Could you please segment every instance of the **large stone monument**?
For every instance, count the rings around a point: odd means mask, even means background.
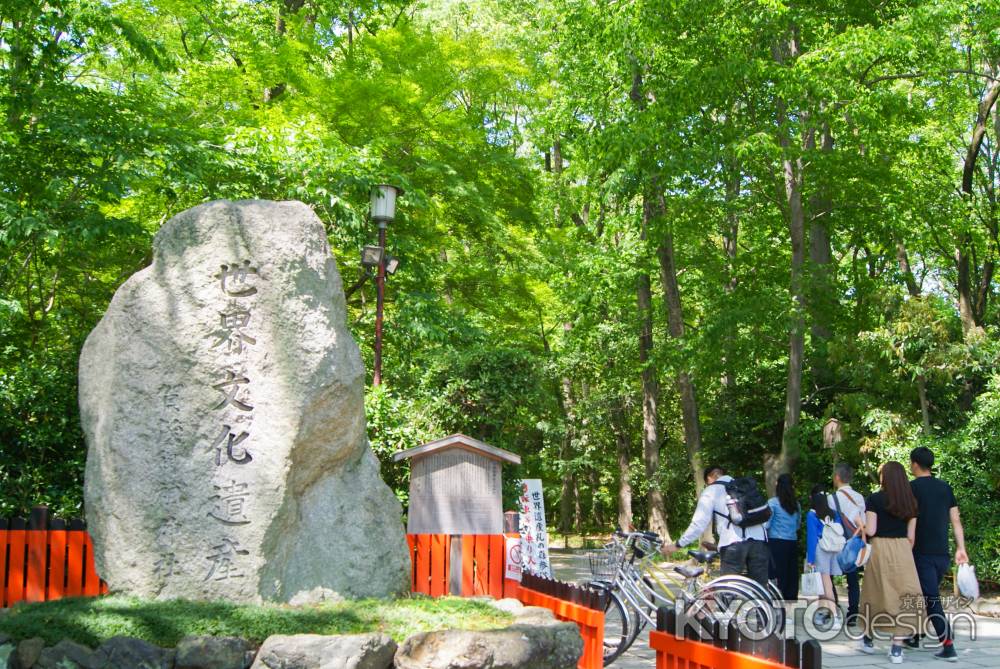
[[[131,277],[117,291],[106,314],[85,342],[80,361],[80,406],[89,450],[85,483],[86,516],[94,539],[97,570],[113,589],[146,597],[284,601],[320,596],[387,596],[408,590],[409,565],[399,503],[379,476],[378,464],[367,443],[363,402],[364,372],[359,350],[348,329],[342,284],[322,224],[307,206],[299,202],[219,201],[197,206],[170,219],[154,237],[152,265]]]

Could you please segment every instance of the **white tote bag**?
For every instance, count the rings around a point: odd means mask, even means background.
[[[824,594],[824,590],[822,576],[818,571],[813,570],[811,571],[806,571],[801,575],[799,593],[802,597],[819,597]]]

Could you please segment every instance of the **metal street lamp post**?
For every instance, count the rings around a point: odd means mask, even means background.
[[[377,293],[373,382],[375,386],[381,385],[382,373],[382,352],[384,291],[386,272],[386,234],[388,223],[394,219],[396,199],[403,192],[399,188],[385,184],[380,184],[373,188],[371,196],[371,217],[378,227],[378,267],[376,277],[376,289]]]

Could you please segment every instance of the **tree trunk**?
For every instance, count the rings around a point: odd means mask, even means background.
[[[740,196],[741,174],[739,165],[735,158],[725,162],[726,176],[725,197],[726,221],[722,231],[722,240],[723,248],[726,258],[726,281],[724,289],[728,295],[734,292],[738,282],[736,271],[737,245],[739,229],[739,218],[736,206]],[[735,378],[732,368],[735,346],[735,337],[732,329],[728,328],[725,335],[726,344],[723,356],[723,386],[730,389],[735,387]]]
[[[598,473],[595,469],[591,468],[588,472],[588,483],[590,486],[590,518],[594,526],[601,528],[605,527],[605,521],[603,509],[596,493],[600,486],[600,477]]]
[[[909,295],[914,298],[920,298],[920,292],[912,271],[905,246],[902,241],[897,238],[896,243],[896,252],[899,269],[903,277]],[[922,419],[923,433],[928,436],[931,431],[930,407],[926,390],[927,385],[925,374],[919,374],[916,380]]]
[[[897,236],[896,243],[897,262],[909,295],[912,297],[920,297],[920,291],[915,279],[904,243]]]
[[[833,372],[830,368],[827,347],[832,334],[832,326],[836,296],[833,284],[833,257],[831,243],[831,219],[833,207],[828,186],[821,183],[810,200],[810,211],[812,218],[809,228],[811,271],[811,286],[809,304],[812,324],[811,333],[815,348],[812,364],[814,386],[820,389],[829,388],[834,384]],[[827,154],[833,152],[833,138],[828,125],[824,124],[820,149]]]
[[[580,477],[574,474],[573,481],[574,514],[572,528],[575,531],[579,532],[581,528],[581,523],[583,515],[582,510],[580,490]]]
[[[804,167],[801,153],[792,151],[786,102],[780,97],[777,101],[778,138],[782,151],[782,175],[783,195],[791,245],[791,257],[789,291],[793,301],[789,329],[789,356],[786,385],[786,400],[781,448],[778,464],[779,471],[786,472],[794,468],[798,458],[798,431],[801,413],[802,387],[802,374],[804,358],[804,318],[805,300],[802,277],[805,247],[805,215],[802,199],[803,175]],[[799,47],[794,27],[787,43],[775,46],[774,53],[777,62],[782,65],[788,57],[793,59],[799,55]],[[812,145],[811,131],[803,129],[803,149]],[[804,111],[799,116],[799,123],[805,128],[809,122]]]
[[[277,35],[282,36],[287,32],[287,17],[295,14],[302,9],[306,0],[283,0],[280,5],[278,11],[278,15],[275,22],[275,31]],[[270,102],[283,94],[287,90],[287,86],[285,82],[280,82],[264,89],[263,96],[264,102]]]
[[[563,377],[561,382],[562,390],[561,401],[566,424],[566,431],[564,435],[559,457],[562,470],[562,481],[559,512],[559,531],[567,536],[573,529],[573,516],[575,504],[575,486],[574,473],[569,464],[575,432],[574,400],[573,395],[572,381],[567,377]]]
[[[625,421],[624,398],[621,398],[618,404],[612,410],[611,426],[615,437],[618,467],[618,501],[617,518],[618,528],[627,532],[633,525],[631,473],[631,451],[626,420]]]
[[[696,494],[700,495],[704,487],[702,472],[700,423],[695,385],[689,371],[682,369],[677,372],[675,381],[680,398],[685,445],[696,488]],[[682,305],[678,282],[672,233],[667,233],[658,249],[661,279],[664,289],[664,300],[667,316],[669,336],[680,344],[684,337],[684,327]]]
[[[664,501],[659,483],[659,430],[657,410],[659,395],[658,380],[651,361],[653,345],[651,281],[649,273],[643,270],[639,274],[637,282],[637,301],[640,328],[639,347],[639,360],[641,368],[643,456],[648,484],[647,502],[648,506],[648,529],[659,534],[665,541],[669,541],[668,527]],[[641,239],[645,241],[649,223],[652,217],[653,205],[648,194],[643,201]]]
[[[959,311],[964,333],[968,335],[982,328],[989,291],[989,283],[992,279],[992,263],[984,266],[983,276],[988,289],[974,294],[970,258],[972,251],[972,238],[970,232],[966,231],[959,235],[959,242],[956,247],[955,254],[957,277],[956,283]],[[1000,94],[1000,79],[993,79],[980,104],[972,135],[963,164],[961,191],[966,202],[970,224],[973,216],[974,178],[976,164],[986,133],[988,120]],[[982,303],[976,301],[982,295]]]
[[[923,427],[923,433],[929,436],[931,432],[931,426],[930,411],[926,388],[926,377],[921,373],[916,379],[922,417]]]

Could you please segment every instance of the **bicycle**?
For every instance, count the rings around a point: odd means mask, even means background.
[[[606,590],[609,594],[606,615],[604,653],[604,666],[608,666],[629,648],[647,625],[655,628],[657,611],[662,606],[679,608],[680,612],[704,625],[717,621],[724,626],[734,619],[754,630],[774,630],[779,621],[773,587],[764,587],[751,579],[736,575],[725,575],[702,583],[708,565],[720,555],[716,550],[689,550],[689,554],[700,566],[676,565],[670,571],[656,562],[655,557],[663,543],[655,532],[616,533],[609,544],[589,555],[591,571],[596,578],[588,584]]]

